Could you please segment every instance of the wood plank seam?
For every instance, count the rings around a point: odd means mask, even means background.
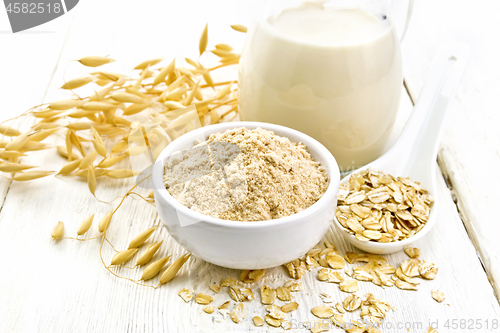
[[[483,252],[481,247],[478,242],[477,236],[475,230],[473,230],[471,220],[464,210],[460,208],[463,206],[459,198],[456,194],[453,184],[454,182],[452,174],[447,168],[445,159],[440,151],[438,154],[438,164],[442,173],[446,183],[449,189],[454,203],[455,203],[458,214],[467,233],[475,249],[480,262],[482,267],[485,272],[489,282],[493,289],[496,300],[500,305],[500,293],[499,286],[490,270],[485,263],[485,259],[487,254]]]
[[[407,82],[404,78],[403,83],[404,89],[405,89],[407,94],[409,97],[412,104],[415,105],[415,100],[414,100],[412,95],[409,90],[407,83]]]
[[[476,250],[476,254],[487,277],[493,289],[496,300],[500,305],[500,289],[498,284],[495,280],[488,267],[484,264],[485,262],[486,254],[482,250],[478,243],[476,232],[472,228],[472,223],[466,222],[471,220],[464,211],[464,210],[460,208],[462,205],[455,192],[453,185],[453,180],[447,167],[443,155],[442,157],[441,150],[438,154],[437,161],[442,175],[449,190],[459,216],[466,231],[473,245]],[[415,105],[415,100],[405,80],[404,79],[403,84],[405,89],[413,105]]]
[[[0,215],[5,204],[9,192],[12,184],[14,182],[11,180],[10,179],[8,184],[7,189],[3,198],[2,197],[2,201],[0,207]]]
[[[76,8],[74,8],[74,12],[71,19],[70,23],[66,32],[66,36],[65,37],[55,65],[50,77],[46,88],[42,98],[42,103],[45,102],[45,99],[48,93],[51,86],[52,81],[56,73],[60,63],[66,46],[69,39],[70,33],[78,11],[79,7],[80,6],[76,6]],[[66,66],[68,65],[67,63]]]
[[[78,5],[73,14],[65,36],[63,44],[61,45],[61,49],[59,53],[57,61],[51,74],[44,93],[42,97],[42,103],[44,102],[51,85],[53,79],[55,75],[57,70],[64,50],[68,41],[72,26],[75,20],[77,9],[78,11]],[[7,197],[13,184],[13,180],[10,180],[7,186],[7,189],[0,205],[0,215],[3,208],[6,201],[7,201]]]

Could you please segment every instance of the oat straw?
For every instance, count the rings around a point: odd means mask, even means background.
[[[82,221],[78,228],[77,233],[78,236],[80,236],[86,233],[90,228],[93,222],[94,214],[91,215]]]
[[[104,159],[97,165],[97,167],[102,168],[108,168],[114,166],[114,165],[122,160],[128,156],[126,155],[118,155],[114,156],[111,156]]]
[[[200,37],[199,44],[199,49],[200,55],[204,53],[206,49],[208,41],[208,24],[206,24],[204,29]]]
[[[154,80],[153,85],[156,85],[162,82],[164,82],[166,77],[174,71],[175,67],[175,59],[171,61],[170,64],[162,68]]]
[[[67,175],[76,170],[81,162],[81,159],[76,159],[76,160],[69,162],[62,167],[58,173],[59,174],[63,175]]]
[[[129,260],[137,253],[138,249],[133,248],[135,249],[130,249],[122,251],[119,252],[114,255],[111,261],[111,265],[120,265],[128,261]]]
[[[60,221],[59,221],[53,229],[52,228],[51,236],[53,240],[61,239],[63,237],[64,231],[64,223]]]
[[[52,110],[68,110],[73,108],[82,106],[83,102],[80,100],[63,100],[59,101],[53,102],[48,105],[48,108]]]
[[[99,134],[95,129],[94,127],[91,127],[91,131],[93,136],[92,143],[96,152],[100,155],[104,157],[106,157],[107,153],[104,142],[103,141]]]
[[[50,175],[54,173],[55,172],[49,171],[24,171],[16,174],[12,179],[16,181],[28,181],[45,177]]]
[[[140,279],[141,280],[145,281],[154,278],[161,270],[169,260],[171,256],[167,256],[154,262],[147,266],[142,275]]]
[[[144,243],[151,235],[155,230],[157,228],[152,227],[142,232],[137,236],[130,242],[128,247],[129,249],[133,248],[137,248],[141,247]]]
[[[17,172],[28,169],[33,168],[33,166],[32,166],[16,163],[0,162],[0,171],[5,172],[11,173],[12,172]]]
[[[126,92],[118,92],[111,95],[110,94],[110,98],[118,102],[129,103],[144,103],[145,101],[143,98],[135,94],[130,93]]]
[[[158,250],[163,242],[162,240],[161,242],[157,242],[150,245],[146,251],[138,258],[136,262],[136,266],[139,266],[147,264],[152,258]]]
[[[234,24],[236,25],[231,25],[231,29],[232,28],[237,31],[245,33],[247,32],[247,27],[244,26],[240,24]]]
[[[95,78],[91,76],[85,76],[83,77],[82,77],[70,80],[65,83],[61,88],[64,89],[75,89],[83,86],[93,81]]]
[[[175,261],[172,265],[168,267],[162,275],[160,279],[160,284],[164,284],[170,282],[175,276],[180,269],[189,258],[191,254],[184,254]]]
[[[16,181],[28,181],[52,175],[53,171],[20,172],[28,168],[19,164],[18,159],[30,152],[54,147],[42,141],[48,138],[63,138],[64,143],[56,142],[57,152],[68,161],[59,167],[59,175],[79,176],[87,180],[89,191],[94,195],[101,176],[113,179],[121,179],[133,176],[135,171],[111,171],[112,167],[130,154],[149,154],[154,160],[169,142],[192,128],[193,121],[199,121],[197,127],[228,120],[238,115],[237,98],[237,81],[214,82],[212,75],[217,69],[239,63],[239,54],[235,53],[229,45],[221,43],[214,50],[225,52],[219,56],[220,63],[213,67],[204,67],[200,61],[186,60],[191,67],[177,66],[176,59],[171,59],[169,63],[157,65],[163,60],[159,58],[144,61],[136,66],[137,74],[127,75],[100,70],[67,81],[61,88],[71,90],[86,86],[92,91],[88,96],[79,92],[74,98],[42,104],[29,110],[21,116],[0,126],[1,143],[0,148],[0,172],[18,172],[12,179]],[[103,66],[114,61],[111,57],[89,56],[76,60],[88,68]],[[135,130],[143,128],[147,142],[153,146],[136,147],[128,141]],[[19,131],[14,125],[14,120],[26,124],[25,117],[33,117],[36,122],[26,131]],[[202,32],[199,45],[201,52],[207,52],[208,28]],[[193,119],[185,121],[191,110],[195,111]],[[141,114],[140,122],[127,116]],[[114,141],[111,153],[106,149]],[[69,163],[80,159],[80,163]],[[94,148],[89,150],[89,142]]]
[[[136,174],[135,173],[133,170],[121,169],[110,170],[106,175],[107,177],[115,179],[122,179],[132,177]]]
[[[90,165],[87,169],[87,182],[89,190],[94,195],[97,187],[97,183],[95,171],[93,167],[91,166]]]
[[[98,225],[98,231],[101,233],[105,232],[109,227],[114,211],[112,210],[106,214],[100,221]]]
[[[152,59],[146,60],[140,63],[136,66],[135,65],[134,69],[146,69],[146,68],[154,65],[162,61],[162,58],[154,58],[156,59]]]
[[[20,132],[16,129],[4,125],[0,125],[0,135],[5,136],[9,136],[14,137],[12,136],[17,136],[21,135],[21,132]]]
[[[78,60],[82,65],[90,67],[98,67],[115,61],[116,60],[107,57],[97,56],[88,56],[82,58]]]

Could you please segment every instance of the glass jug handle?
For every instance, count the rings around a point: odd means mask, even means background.
[[[411,18],[413,10],[414,2],[414,0],[408,0],[408,5],[407,9],[406,18],[404,26],[400,39],[401,43],[403,40],[409,25]]]

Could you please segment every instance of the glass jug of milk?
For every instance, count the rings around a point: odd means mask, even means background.
[[[285,1],[281,2],[273,1],[267,3],[267,7],[248,32],[240,63],[239,74],[239,106],[242,120],[269,122],[290,127],[306,133],[324,144],[332,153],[343,171],[349,171],[368,163],[383,154],[397,114],[403,82],[400,40],[391,14],[393,10],[390,1],[338,1]],[[412,6],[410,0],[408,7],[408,21]]]

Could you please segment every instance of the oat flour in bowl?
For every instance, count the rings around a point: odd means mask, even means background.
[[[211,135],[207,141],[196,145],[192,149],[175,154],[168,158],[165,165],[165,185],[171,195],[184,206],[206,215],[227,220],[240,221],[258,221],[275,219],[295,214],[307,208],[319,200],[328,187],[328,177],[319,163],[314,161],[303,144],[292,142],[287,138],[276,135],[271,131],[259,128],[255,129],[237,128]]]

